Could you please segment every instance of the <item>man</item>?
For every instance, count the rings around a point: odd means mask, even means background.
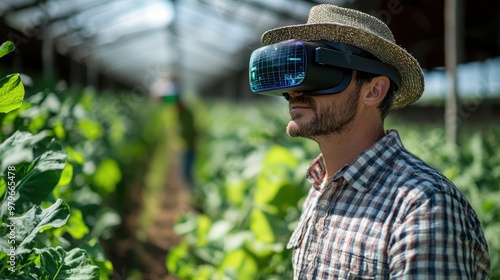
[[[390,109],[401,108],[416,101],[423,94],[424,82],[422,71],[417,61],[396,43],[390,30],[383,22],[369,15],[350,9],[324,4],[312,7],[307,24],[282,27],[265,32],[262,37],[263,47],[254,52],[250,60],[250,84],[253,92],[274,95],[283,94],[288,101],[291,119],[286,129],[288,136],[310,138],[318,143],[321,153],[309,166],[307,177],[312,186],[303,206],[303,213],[287,247],[293,250],[294,279],[488,279],[490,267],[487,243],[475,212],[455,186],[441,174],[405,149],[396,130],[384,131],[384,119]]]

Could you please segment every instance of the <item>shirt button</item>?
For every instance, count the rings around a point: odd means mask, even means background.
[[[320,224],[321,223],[316,223],[315,225],[315,229],[318,231],[320,231],[322,228]]]

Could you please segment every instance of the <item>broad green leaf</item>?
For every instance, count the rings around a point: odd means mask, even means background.
[[[54,133],[58,140],[62,141],[64,140],[66,136],[66,132],[64,127],[62,123],[62,121],[56,121],[58,122],[54,123],[53,128]]]
[[[112,116],[110,119],[111,123],[109,129],[109,138],[111,142],[111,143],[116,144],[122,142],[126,134],[127,128],[127,127],[122,117],[116,116]]]
[[[0,232],[3,236],[0,236],[0,263],[6,263],[2,261],[2,258],[8,258],[7,254],[11,255],[15,255],[16,254],[14,244],[9,243],[13,239],[8,239],[9,237],[8,235],[11,231],[11,229],[15,229],[14,227],[15,225],[10,223],[10,220],[5,222],[9,224],[2,224],[1,229],[0,227]],[[0,270],[1,272],[1,267]],[[0,276],[1,278],[1,273]]]
[[[33,151],[33,147],[42,141],[48,136],[46,132],[42,132],[38,134],[34,135],[28,132],[16,131],[14,134],[5,140],[0,144],[0,171],[4,172],[8,166],[12,166],[18,164],[22,162],[30,162],[34,159]]]
[[[200,233],[204,233],[208,232],[208,229],[205,230],[206,226],[205,225],[206,223],[211,221],[207,215],[203,214],[199,214],[192,212],[188,212],[186,213],[182,213],[176,220],[173,228],[176,233],[180,235],[191,235],[199,230],[198,227],[205,229]],[[199,216],[204,216],[200,218]],[[201,221],[201,226],[200,224]]]
[[[484,198],[482,201],[482,209],[486,212],[490,212],[495,209],[496,205],[497,205],[496,201],[490,198]]]
[[[92,280],[99,279],[99,268],[92,264],[85,250],[79,248],[75,248],[69,251],[65,251],[62,247],[48,247],[40,249],[35,249],[36,261],[24,269],[28,270],[30,274],[37,279],[64,280],[70,279],[87,280]],[[35,265],[36,262],[39,265]]]
[[[248,183],[243,180],[239,180],[231,178],[227,184],[226,190],[227,196],[227,198],[232,204],[236,206],[240,206],[243,204],[244,200],[246,197],[247,184]]]
[[[29,209],[34,204],[38,204],[50,194],[58,182],[66,161],[66,155],[60,143],[50,140],[44,132],[34,135],[28,132],[17,132],[0,144],[0,167],[3,172],[3,176],[12,175],[16,184],[16,213],[23,213]],[[4,216],[7,210],[6,196],[4,196],[4,200],[0,206],[0,217]],[[15,168],[10,173],[6,172],[7,167]]]
[[[59,228],[65,225],[70,215],[70,209],[67,203],[59,199],[49,208],[43,209],[39,205],[35,205],[26,213],[20,217],[16,217],[11,219],[16,225],[16,233],[15,237],[16,245],[16,254],[19,255],[29,253],[32,249],[35,242],[35,238],[38,233],[49,228]]]
[[[76,204],[92,206],[90,205],[101,205],[103,202],[103,197],[98,194],[92,190],[89,186],[85,185],[78,189],[79,190],[74,190],[72,196],[73,202],[77,203]]]
[[[65,227],[55,230],[54,233],[57,236],[61,236],[66,232],[70,234],[74,239],[81,239],[89,233],[89,229],[84,222],[82,212],[78,209],[72,209],[71,214],[65,226]]]
[[[264,161],[261,173],[259,175],[257,182],[257,187],[254,198],[255,204],[260,205],[268,204],[273,200],[285,183],[288,177],[288,170],[295,168],[298,162],[295,156],[289,151],[283,147],[279,146],[274,146],[269,151]]]
[[[73,165],[67,162],[61,174],[60,179],[57,185],[58,186],[65,186],[71,183],[72,177],[73,179]]]
[[[111,261],[107,260],[106,256],[103,249],[100,245],[98,239],[92,238],[89,242],[85,243],[80,247],[87,252],[89,256],[92,261],[92,263],[98,266],[100,271],[100,279],[105,280],[111,279],[108,277],[113,274],[113,265]],[[122,274],[124,278],[127,275]]]
[[[306,194],[302,190],[301,186],[297,184],[293,184],[289,183],[283,183],[279,185],[278,191],[272,200],[267,203],[270,205],[266,205],[265,209],[270,212],[274,214],[279,220],[283,220],[291,208],[296,206],[298,201]]]
[[[66,162],[66,153],[59,151],[48,151],[36,158],[30,163],[22,163],[18,165],[17,175],[20,179],[17,184],[16,187],[18,195],[16,203],[20,210],[26,205],[31,206],[40,204],[53,190],[59,181]],[[16,213],[20,213],[19,209]]]
[[[93,181],[99,190],[107,194],[114,192],[117,184],[121,181],[122,177],[121,171],[119,165],[115,160],[111,159],[106,159],[101,161],[94,176]]]
[[[102,238],[106,239],[111,237],[113,229],[115,229],[121,222],[121,218],[116,211],[110,208],[104,208],[95,215],[97,220],[91,233],[91,236],[97,238]]]
[[[190,254],[189,245],[185,240],[175,247],[170,249],[167,256],[166,260],[166,264],[167,270],[182,278],[188,278],[188,277],[197,266],[194,264],[190,258]]]
[[[85,155],[81,152],[76,151],[75,149],[70,146],[66,146],[65,149],[68,155],[68,159],[82,165],[85,163]]]
[[[90,110],[94,105],[95,107],[96,102],[99,102],[96,97],[96,92],[91,90],[87,90],[85,91],[84,91],[80,99],[78,104],[87,110]]]
[[[44,96],[43,102],[39,105],[39,106],[45,110],[52,113],[56,113],[60,112],[62,104],[59,96],[58,96],[54,93],[49,93]]]
[[[5,181],[2,176],[1,178],[0,176],[0,197],[2,197],[6,191],[7,190],[7,186]],[[0,217],[1,219],[1,215]]]
[[[91,238],[88,242],[83,244],[82,249],[86,250],[92,257],[95,261],[101,262],[106,260],[106,255],[102,247],[100,246],[99,239],[95,238]]]
[[[99,280],[105,280],[114,279],[109,277],[114,274],[113,264],[110,260],[98,261],[97,261],[92,258],[93,256],[89,254],[89,256],[91,259],[93,264],[97,266],[99,270],[100,274]],[[127,276],[125,268],[122,268],[122,279],[125,279]]]
[[[15,131],[20,130],[21,130],[21,128],[19,123],[21,111],[22,112],[31,106],[31,104],[24,102],[23,103],[18,109],[8,112],[10,113],[3,114],[3,119],[1,122],[2,129],[4,133],[4,135],[10,135],[14,133]]]
[[[44,112],[40,112],[40,114],[33,117],[30,121],[27,127],[28,131],[33,132],[31,133],[36,133],[41,130],[46,126],[47,121],[49,117],[49,113],[46,111],[42,111]]]
[[[210,280],[214,279],[216,275],[216,271],[214,266],[210,265],[200,265],[198,266],[197,266],[195,271],[192,271],[192,275],[193,279],[200,280]]]
[[[7,41],[0,45],[0,58],[10,53],[15,50],[15,46],[13,42],[9,41]]]
[[[259,272],[258,265],[254,257],[244,250],[240,249],[235,251],[227,253],[219,268],[220,273],[223,274],[229,272],[230,274],[235,273],[236,275],[236,279],[258,279]]]
[[[210,218],[206,215],[201,214],[199,215],[198,215],[196,231],[197,233],[197,246],[206,246],[207,242],[207,237],[210,229],[211,223],[211,222]]]
[[[211,241],[219,240],[222,238],[221,237],[225,236],[230,232],[233,227],[233,226],[229,221],[225,220],[221,220],[214,222],[210,228],[209,232],[207,234],[207,239]]]
[[[0,262],[3,263],[7,263],[7,259],[8,259],[7,253],[6,253],[2,251],[4,250],[0,251]]]
[[[227,251],[233,251],[243,247],[244,243],[252,237],[253,237],[252,233],[248,230],[240,232],[239,232],[225,236],[224,241],[224,250]]]
[[[264,212],[254,209],[251,214],[250,221],[250,228],[255,235],[257,240],[267,243],[273,243],[276,239],[270,223],[268,218]]]
[[[19,108],[22,104],[24,97],[24,87],[21,81],[19,74],[13,74],[5,77],[0,80],[0,113],[6,113]]]
[[[87,119],[84,119],[77,122],[77,126],[79,130],[80,133],[87,139],[92,141],[101,138],[103,134],[102,128],[101,126],[98,122]]]
[[[84,221],[82,213],[79,209],[73,209],[71,215],[69,219],[66,227],[65,227],[68,233],[75,239],[80,239],[87,235],[89,232],[89,230]]]

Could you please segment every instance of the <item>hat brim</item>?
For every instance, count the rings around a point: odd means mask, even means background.
[[[333,41],[350,44],[369,52],[385,63],[387,63],[397,68],[401,76],[401,85],[395,93],[392,109],[398,109],[413,103],[420,98],[424,90],[424,79],[422,70],[417,60],[404,49],[396,44],[367,31],[357,28],[340,24],[328,23],[315,23],[313,24],[303,24],[280,27],[266,31],[262,36],[261,41],[263,45],[268,45],[291,39],[295,39],[304,41],[325,40]]]

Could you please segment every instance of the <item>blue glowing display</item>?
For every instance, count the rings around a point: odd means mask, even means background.
[[[253,92],[257,92],[283,88],[299,85],[304,81],[306,74],[306,48],[302,42],[297,41],[292,44],[288,42],[279,43],[271,46],[267,46],[260,48],[253,52],[250,58],[250,87]]]

